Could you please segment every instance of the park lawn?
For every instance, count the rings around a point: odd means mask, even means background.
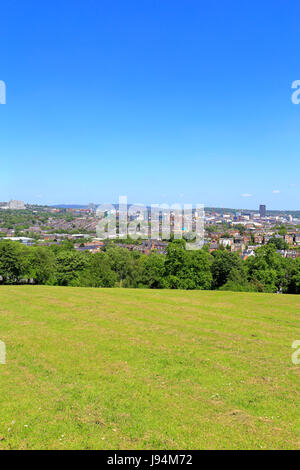
[[[0,339],[6,343],[7,363],[0,366],[0,449],[300,449],[300,367],[291,362],[292,342],[300,338],[300,296],[230,292],[127,289],[101,289],[35,286],[0,286]]]

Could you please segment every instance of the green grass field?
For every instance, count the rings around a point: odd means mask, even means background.
[[[0,366],[0,449],[286,449],[300,449],[300,367],[291,362],[292,342],[300,338],[300,296],[225,292],[72,288],[37,286],[1,286],[0,291],[0,339],[6,343],[7,363]]]

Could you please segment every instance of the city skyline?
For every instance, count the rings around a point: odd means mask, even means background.
[[[267,208],[266,204],[261,204],[256,208],[253,209],[245,207],[221,207],[207,206],[196,204],[175,203],[171,204],[161,203],[163,204],[149,204],[135,203],[128,201],[126,196],[119,196],[119,202],[107,202],[97,203],[91,202],[87,204],[63,204],[65,203],[51,205],[26,202],[22,200],[12,200],[0,202],[0,210],[10,209],[17,210],[24,210],[33,207],[39,207],[65,209],[77,209],[81,210],[86,209],[93,211],[105,206],[109,207],[113,206],[117,210],[122,210],[121,207],[125,208],[126,210],[140,207],[146,209],[162,212],[176,210],[197,210],[197,206],[201,206],[205,211],[212,212],[225,212],[235,213],[236,216],[249,214],[257,216],[263,219],[268,217],[268,214],[296,214],[296,217],[300,216],[300,210],[287,209],[285,210],[279,210]]]
[[[65,208],[91,208],[92,205],[94,209],[103,204],[118,206],[119,202],[113,201],[107,202],[109,201],[94,203],[96,202],[82,203],[65,203],[65,202],[54,204],[43,204],[34,202],[12,199],[5,201],[0,202],[0,209],[25,209],[25,206],[33,206]],[[300,209],[270,209],[264,204],[260,203],[258,207],[254,208],[246,207],[238,207],[212,206],[208,205],[204,206],[205,209],[209,209],[237,211],[250,211],[259,214],[262,218],[269,212],[300,212]],[[180,202],[167,204],[167,203],[156,204],[158,203],[150,204],[146,204],[127,201],[127,206],[141,206],[151,208],[152,205],[157,206],[161,209],[164,207],[172,209],[173,206],[179,205],[183,207],[190,205],[195,209],[196,204],[188,204]],[[126,196],[120,196],[126,198]]]

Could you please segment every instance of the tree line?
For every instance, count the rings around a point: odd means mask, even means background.
[[[47,247],[43,246],[26,246],[16,242],[2,240],[0,244],[0,283],[5,284],[20,284],[27,283],[66,286],[99,287],[121,287],[163,289],[216,289],[238,291],[300,293],[300,258],[292,259],[282,257],[276,250],[276,246],[272,243],[258,248],[255,256],[251,256],[243,261],[239,255],[224,249],[217,250],[210,254],[207,247],[194,251],[185,250],[185,240],[176,240],[168,243],[166,255],[155,252],[147,255],[108,243],[102,252],[92,254],[87,251],[76,251],[72,243],[68,242]]]

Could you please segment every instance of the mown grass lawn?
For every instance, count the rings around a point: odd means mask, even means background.
[[[300,338],[300,296],[222,292],[114,289],[97,289],[32,286],[0,286],[0,339],[6,343],[7,363],[0,366],[0,448],[7,449],[300,449],[300,367],[291,363],[292,342]]]

